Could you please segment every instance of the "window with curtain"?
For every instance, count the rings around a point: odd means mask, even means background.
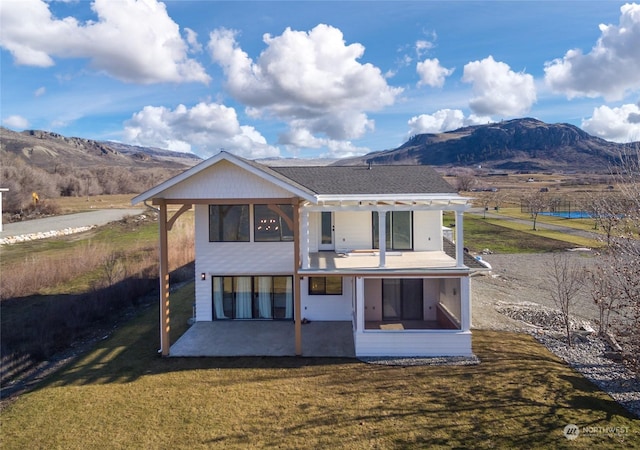
[[[209,205],[209,242],[249,242],[250,225],[249,218],[249,205]]]
[[[412,211],[394,211],[386,213],[385,221],[386,225],[386,248],[389,250],[412,250],[413,246],[412,237],[413,237],[412,222]],[[372,212],[372,228],[373,232],[372,239],[372,246],[377,249],[380,248],[379,243],[379,228],[378,211]]]
[[[228,276],[220,277],[212,276],[212,285],[213,320],[232,319],[293,319],[293,276]]]
[[[293,205],[289,204],[270,204],[268,205],[254,205],[254,241],[259,242],[284,241],[293,241]]]

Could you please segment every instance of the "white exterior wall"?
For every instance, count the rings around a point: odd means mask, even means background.
[[[348,211],[338,211],[334,213],[335,236],[335,247],[337,252],[343,252],[356,249],[372,249],[372,215],[371,211],[354,212]]]
[[[424,320],[437,320],[437,306],[439,298],[439,292],[440,284],[438,279],[424,279],[423,290],[423,300],[424,298],[423,307],[424,307],[423,314]]]
[[[461,318],[461,286],[459,278],[453,278],[451,279],[442,279],[440,286],[440,303],[444,305],[450,313],[452,313],[459,321]]]
[[[227,161],[221,161],[208,169],[194,175],[189,179],[163,192],[163,197],[168,199],[175,198],[197,199],[220,198],[289,198],[293,196],[290,192],[271,183]]]
[[[362,357],[403,356],[407,357],[416,356],[472,356],[471,333],[454,330],[404,330],[400,331],[390,330],[358,330],[354,335],[356,357]]]
[[[441,251],[443,235],[442,228],[442,212],[438,210],[436,211],[415,211],[413,214],[413,229],[414,251]]]
[[[301,316],[312,321],[352,321],[352,303],[353,281],[353,277],[343,277],[343,284],[342,295],[308,295],[308,285],[309,277],[305,277],[301,282]]]
[[[293,275],[294,269],[294,242],[209,242],[209,218],[208,205],[195,205],[195,251],[196,255],[195,272],[196,285],[195,294],[197,321],[212,321],[212,289],[211,276],[234,275]],[[202,281],[200,277],[201,272],[206,274],[206,280]],[[251,210],[251,224],[253,219]]]
[[[382,321],[382,283],[380,278],[364,278],[364,309],[365,321]]]

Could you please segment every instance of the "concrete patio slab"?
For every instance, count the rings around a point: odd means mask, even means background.
[[[295,327],[293,322],[285,321],[213,321],[211,322],[195,322],[170,348],[170,357],[218,357],[241,356],[295,356]],[[355,357],[355,349],[351,321],[328,321],[326,322],[313,322],[302,325],[302,357]]]

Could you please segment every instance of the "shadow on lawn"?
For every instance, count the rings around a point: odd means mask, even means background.
[[[346,358],[248,357],[228,358],[162,358],[157,354],[158,344],[157,307],[153,307],[120,328],[111,336],[99,342],[93,350],[56,374],[41,387],[73,386],[133,383],[144,377],[169,376],[158,383],[165,389],[178,389],[182,379],[171,375],[184,373],[186,389],[180,389],[180,395],[191,398],[190,408],[194,407],[194,398],[216,399],[221,391],[250,389],[260,385],[251,400],[262,404],[249,406],[255,410],[243,430],[220,427],[201,441],[200,445],[242,446],[255,444],[256,436],[260,435],[260,446],[292,446],[292,442],[305,446],[313,442],[321,446],[334,446],[338,441],[399,447],[432,446],[461,447],[477,444],[481,447],[555,447],[565,445],[562,428],[571,422],[582,426],[604,426],[634,418],[620,406],[554,356],[529,336],[502,332],[474,331],[474,350],[483,363],[473,366],[394,367],[369,364]],[[186,326],[174,325],[174,330],[178,336]],[[280,421],[276,433],[271,429],[275,418]],[[226,401],[222,396],[218,408]],[[181,412],[188,416],[191,409]]]

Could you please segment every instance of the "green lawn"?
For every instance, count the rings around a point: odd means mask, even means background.
[[[527,335],[483,331],[474,331],[474,350],[483,363],[465,367],[389,367],[365,364],[351,359],[267,358],[219,358],[165,359],[158,357],[158,309],[153,307],[116,331],[82,358],[64,369],[36,390],[21,397],[2,412],[2,449],[166,448],[251,447],[310,448],[398,448],[417,447],[441,448],[462,447],[487,448],[619,448],[640,443],[640,421],[631,417],[621,407]],[[193,297],[193,282],[172,295],[173,340],[185,329]],[[623,434],[603,432],[566,440],[561,430],[570,422],[581,427],[619,427]]]
[[[497,219],[484,219],[479,216],[468,214],[464,216],[464,228],[465,246],[473,252],[479,252],[486,248],[495,253],[527,253],[559,251],[577,247],[591,247],[599,245],[597,241],[558,232],[544,230],[532,231],[530,226]],[[451,222],[446,214],[444,220],[445,226]]]

